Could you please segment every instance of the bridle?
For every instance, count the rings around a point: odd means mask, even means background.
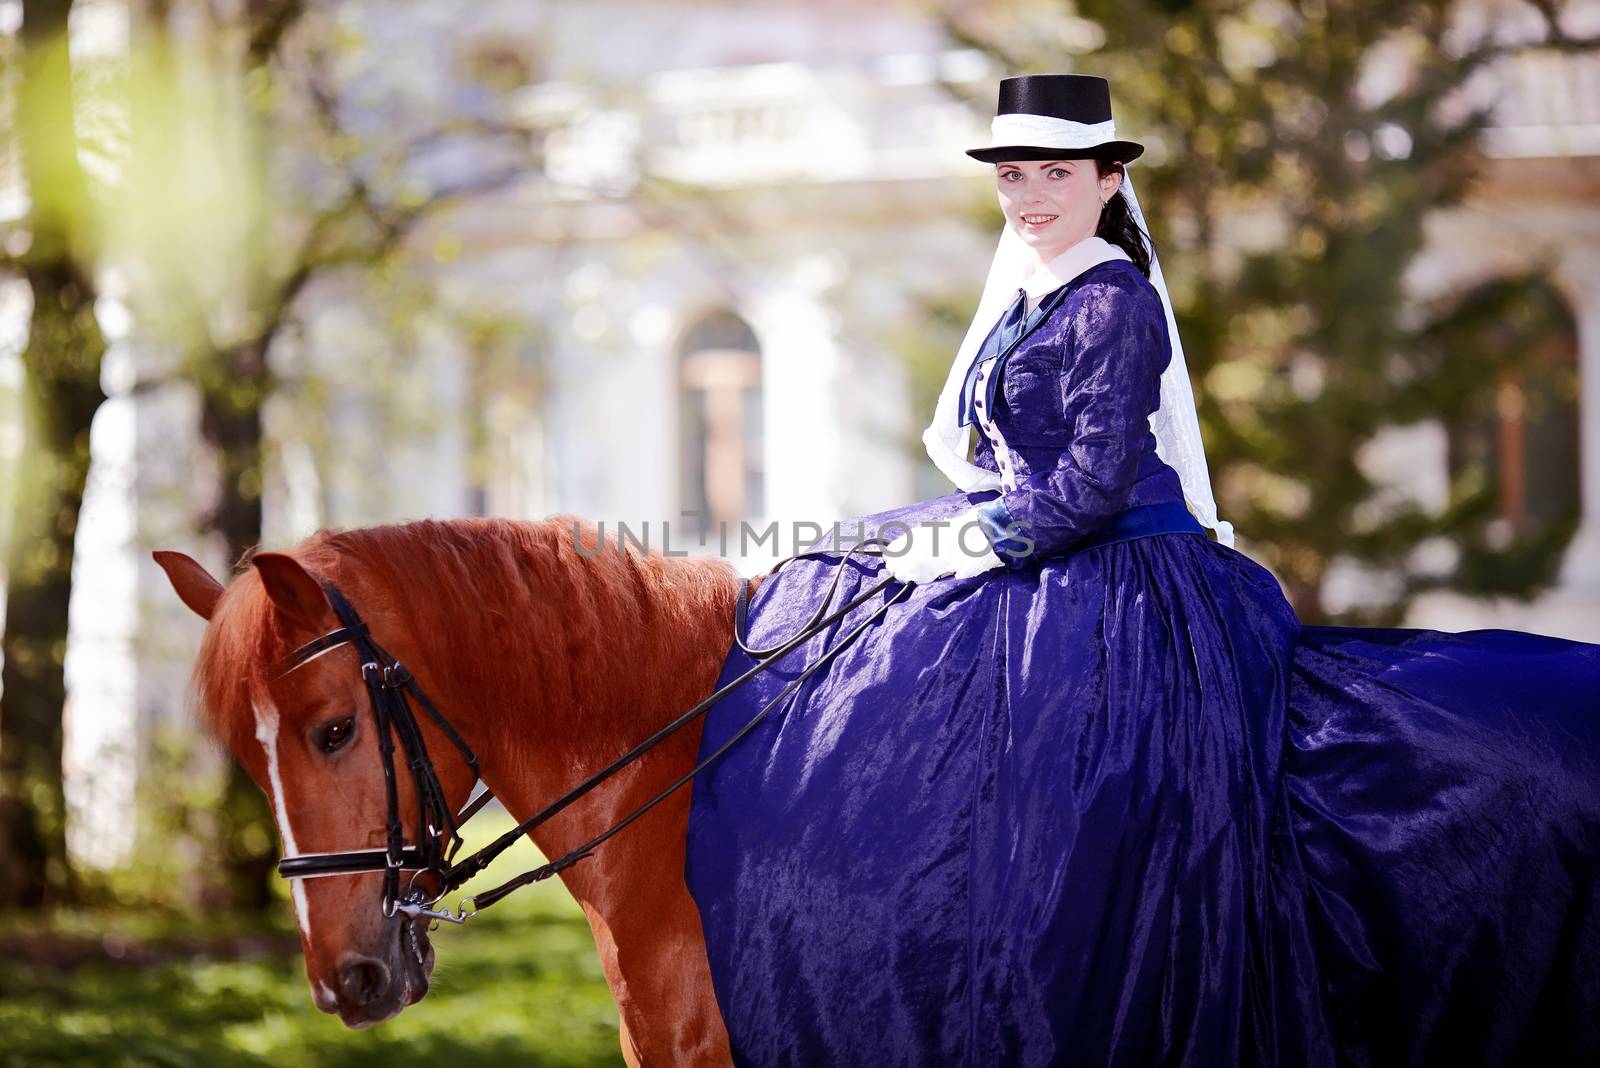
[[[321,583],[341,626],[299,647],[286,658],[279,677],[340,646],[352,644],[360,658],[360,669],[369,700],[385,782],[387,814],[384,849],[285,856],[277,866],[283,878],[309,878],[383,870],[382,913],[391,917],[402,903],[399,881],[402,870],[439,873],[448,870],[461,844],[459,826],[493,797],[486,790],[457,815],[450,810],[409,699],[414,698],[447,737],[476,776],[478,764],[474,753],[399,661],[377,644],[351,603],[331,581]],[[418,845],[407,845],[400,810],[395,762],[397,736],[411,773],[419,806],[413,836]]]
[[[755,649],[745,643],[750,582],[742,579],[734,611],[734,644],[758,663],[493,842],[459,861],[460,827],[494,798],[487,788],[473,796],[458,814],[450,810],[411,703],[413,698],[477,775],[477,756],[424,692],[411,672],[377,643],[349,600],[329,581],[321,582],[341,626],[300,646],[283,660],[280,676],[348,643],[357,652],[375,726],[385,781],[387,811],[384,848],[289,855],[279,860],[279,875],[288,879],[380,872],[384,873],[381,906],[385,918],[398,914],[460,924],[521,887],[546,879],[573,865],[688,782],[750,732],[768,713],[915,586],[907,581],[868,616],[807,666],[729,739],[650,800],[600,834],[560,857],[462,901],[457,912],[437,907],[445,896],[467,883],[516,842],[709,709],[716,702],[898,580],[889,575],[832,612],[828,611],[850,555],[876,545],[880,556],[887,540],[876,537],[863,540],[844,551],[822,602],[798,633],[769,648]],[[412,844],[407,843],[399,801],[395,763],[396,741],[410,771],[418,802]],[[815,549],[794,554],[773,565],[772,574],[792,559],[838,549]],[[433,876],[432,895],[417,884],[423,874]],[[399,879],[405,870],[413,873],[402,892]]]
[[[766,669],[897,580],[887,576],[832,613],[828,611],[850,555],[888,542],[870,537],[845,550],[823,600],[805,626],[788,639],[765,649],[750,648],[744,640],[750,583],[741,581],[734,614],[734,643],[758,663],[487,846],[457,862],[461,826],[493,799],[493,792],[484,788],[456,815],[450,811],[410,701],[413,697],[476,774],[479,766],[474,753],[401,663],[379,646],[349,600],[329,581],[321,582],[341,626],[295,649],[281,665],[283,675],[345,643],[356,649],[376,729],[385,782],[387,812],[385,848],[291,855],[280,859],[278,873],[287,879],[384,872],[381,908],[386,917],[399,913],[459,924],[523,886],[545,879],[575,864],[685,784],[755,728],[771,710],[914,587],[907,582],[834,645],[807,666],[734,735],[661,792],[613,826],[564,855],[461,902],[458,913],[436,907],[444,897],[473,878],[513,844],[706,711],[722,697]],[[417,845],[407,845],[400,811],[395,767],[396,737],[408,762],[418,802],[414,835]],[[423,873],[435,877],[433,896],[416,885]],[[787,557],[772,568],[773,573],[794,558],[832,550],[812,550]],[[403,894],[399,888],[401,872],[413,871]]]

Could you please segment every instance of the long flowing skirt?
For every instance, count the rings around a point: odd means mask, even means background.
[[[1600,1063],[1600,646],[1517,633],[1302,628],[1271,574],[1242,554],[1196,535],[1170,533],[1089,549],[1026,568],[920,585],[785,699],[693,787],[686,874],[702,918],[716,992],[740,1065],[1247,1065]],[[841,565],[837,605],[882,579],[881,562],[859,555],[797,558],[761,585],[750,606],[750,644],[773,645],[805,624]],[[701,751],[717,747],[877,604],[868,603],[709,711]],[[868,518],[869,525],[952,515],[970,500],[959,493]],[[718,685],[741,675],[753,662],[734,647]]]

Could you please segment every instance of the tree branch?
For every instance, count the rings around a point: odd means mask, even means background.
[[[246,20],[251,28],[246,51],[249,68],[254,69],[266,66],[276,54],[285,35],[305,12],[304,0],[251,0],[247,8]]]

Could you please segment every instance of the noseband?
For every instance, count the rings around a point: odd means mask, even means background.
[[[322,584],[341,626],[295,649],[281,664],[281,676],[342,645],[351,645],[357,652],[375,726],[384,775],[387,811],[384,848],[284,856],[278,864],[279,875],[288,879],[383,872],[381,908],[385,917],[397,914],[460,923],[519,888],[547,878],[591,855],[593,850],[692,779],[756,727],[783,700],[912,589],[915,583],[904,583],[869,615],[808,665],[734,735],[660,793],[602,833],[560,857],[462,901],[458,913],[438,906],[444,897],[476,876],[506,849],[674,733],[703,715],[713,704],[898,580],[887,576],[832,612],[828,612],[849,557],[858,550],[881,556],[884,538],[869,538],[844,551],[822,603],[798,633],[769,648],[753,649],[744,641],[750,584],[742,580],[734,610],[733,643],[758,663],[489,845],[458,861],[454,859],[462,844],[459,828],[494,798],[487,788],[475,795],[458,814],[450,810],[411,702],[413,698],[454,747],[476,777],[479,767],[475,754],[398,659],[378,645],[350,602],[330,581]],[[407,843],[398,794],[395,758],[396,740],[409,768],[417,800],[412,844]],[[820,549],[797,553],[773,565],[772,574],[795,557],[839,551]],[[431,892],[417,884],[422,875],[432,876]],[[405,870],[413,873],[402,892],[399,879]]]

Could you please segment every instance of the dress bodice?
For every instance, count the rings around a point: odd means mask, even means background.
[[[1099,263],[1068,282],[1046,316],[1014,345],[988,360],[973,380],[978,384],[970,403],[979,432],[973,464],[1001,475],[1002,493],[980,509],[995,534],[1018,521],[1027,528],[1035,545],[1032,555],[1046,555],[1069,547],[1126,508],[1184,500],[1180,478],[1158,455],[1149,417],[1160,404],[1160,377],[1170,359],[1170,342],[1160,297],[1152,284],[1128,261]]]

